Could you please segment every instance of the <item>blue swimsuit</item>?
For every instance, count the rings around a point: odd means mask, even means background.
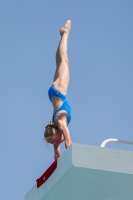
[[[53,122],[56,115],[59,111],[63,110],[67,111],[68,120],[68,124],[70,123],[71,117],[71,108],[67,100],[67,97],[60,92],[52,85],[49,89],[48,92],[49,98],[52,103],[52,97],[54,97],[54,96],[58,98],[62,101],[62,105],[54,112],[53,117]]]

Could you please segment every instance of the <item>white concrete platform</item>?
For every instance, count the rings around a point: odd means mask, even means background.
[[[106,148],[92,146],[76,144],[72,144],[61,156],[58,161],[57,168],[50,177],[41,187],[37,188],[35,184],[31,189],[25,196],[25,200],[87,200],[133,200],[133,152],[129,151],[118,150]]]

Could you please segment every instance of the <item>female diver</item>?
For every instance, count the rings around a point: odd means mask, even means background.
[[[59,157],[60,155],[60,143],[65,142],[65,147],[68,148],[71,144],[72,143],[69,130],[67,126],[70,122],[71,118],[71,108],[68,102],[67,97],[67,90],[69,83],[69,62],[67,53],[68,43],[68,38],[71,27],[71,22],[69,19],[64,26],[64,27],[60,29],[60,31],[61,39],[57,49],[56,56],[56,69],[52,86],[50,87],[48,92],[49,98],[52,103],[53,107],[53,122],[49,123],[45,128],[44,137],[47,142],[53,144],[54,148],[55,155],[54,156],[55,159]]]

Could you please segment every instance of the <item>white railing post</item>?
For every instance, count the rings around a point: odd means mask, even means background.
[[[122,144],[133,145],[133,142],[120,140],[113,138],[109,139],[106,139],[106,140],[102,142],[101,147],[105,147],[105,145],[111,142],[121,143]]]

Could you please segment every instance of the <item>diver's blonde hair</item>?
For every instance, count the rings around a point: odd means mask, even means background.
[[[54,124],[55,123],[51,122],[50,123],[49,122],[45,128],[44,135],[44,139],[47,140],[45,141],[49,143],[51,139],[55,137],[56,133],[56,129],[57,129]]]

